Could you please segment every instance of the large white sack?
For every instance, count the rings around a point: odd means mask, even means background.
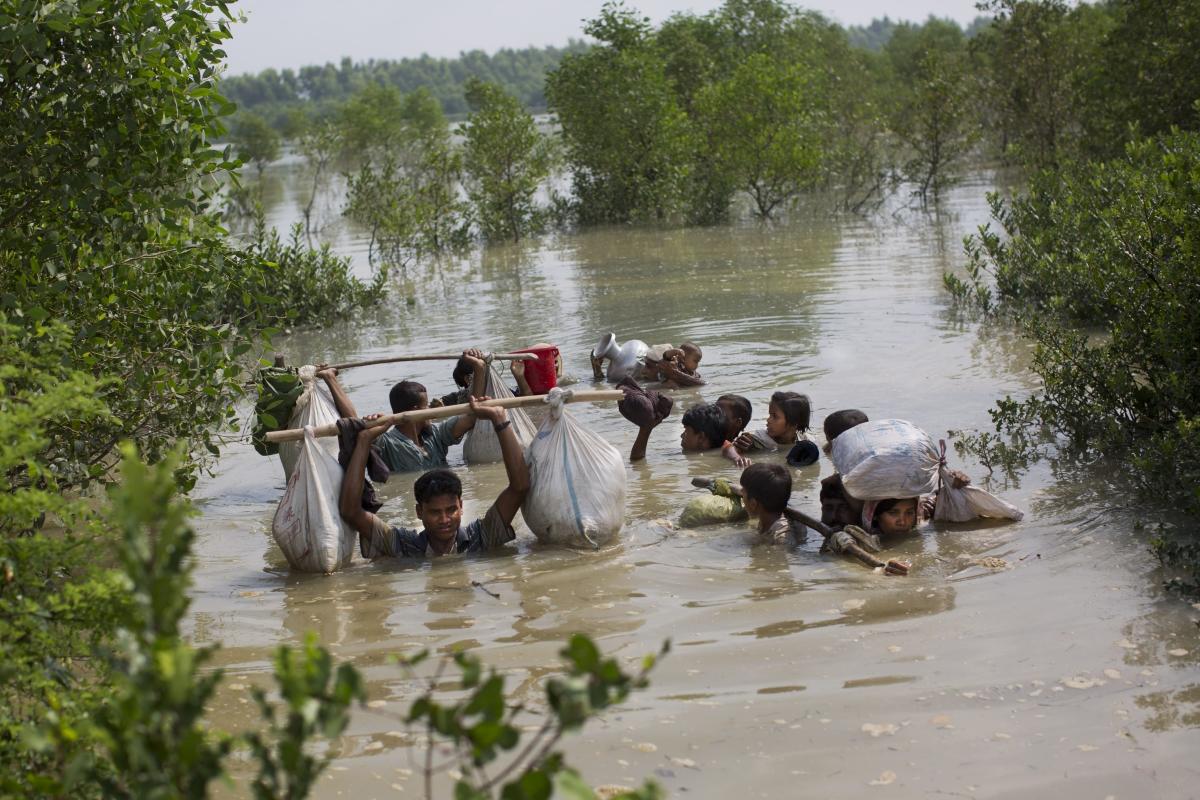
[[[525,453],[530,472],[531,486],[522,506],[522,515],[530,528],[540,542],[585,547],[598,547],[615,538],[622,526],[625,512],[626,470],[621,453],[603,439],[581,426],[564,409],[564,398],[570,394],[556,387],[548,394],[549,414]]]
[[[303,387],[303,392],[297,400],[289,422],[288,428],[316,427],[336,422],[339,416],[331,392],[323,380],[315,377],[316,367],[312,365],[306,365],[299,368],[298,375]],[[279,443],[279,455],[285,471],[285,479],[290,480],[304,444],[302,441]],[[336,462],[338,452],[338,437],[323,437],[318,440],[318,445],[333,456]]]
[[[293,569],[306,572],[331,573],[348,564],[352,559],[357,536],[356,531],[343,521],[338,508],[343,471],[336,458],[328,453],[313,434],[313,429],[310,425],[305,430],[298,459],[273,519],[272,530],[275,539]]]
[[[860,424],[845,431],[833,440],[831,455],[835,468],[841,475],[845,491],[855,498],[865,501],[913,497],[931,493],[937,488],[941,456],[934,440],[924,431],[905,420],[888,419]]]
[[[938,491],[934,515],[935,521],[965,522],[981,517],[1018,520],[1023,519],[1023,512],[1012,505],[982,489],[970,485],[960,488],[954,488],[952,477],[944,466],[941,475],[941,486]]]
[[[468,464],[491,463],[501,462],[503,458],[498,438],[490,421],[479,419],[465,438],[463,448],[464,459]],[[512,423],[512,427],[522,448],[528,446],[536,434],[537,429],[524,410],[517,408],[508,410],[508,418]],[[492,398],[510,398],[514,396],[495,369],[488,363],[488,376],[485,394]]]

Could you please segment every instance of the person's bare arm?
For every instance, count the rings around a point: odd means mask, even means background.
[[[499,495],[493,505],[506,523],[510,526],[530,487],[530,479],[528,466],[524,458],[524,451],[511,424],[503,424],[508,421],[506,410],[500,407],[489,407],[477,405],[480,401],[488,400],[486,396],[470,398],[472,410],[476,417],[488,420],[496,427],[504,426],[497,434],[509,483]]]
[[[674,364],[664,361],[659,364],[660,371],[665,375],[667,380],[673,381],[677,385],[682,387],[687,386],[700,386],[705,385],[705,381],[697,376],[689,375],[680,371]]]
[[[322,378],[328,387],[334,400],[337,411],[340,417],[358,417],[357,411],[337,379],[337,369],[323,366],[316,372],[316,376]]]
[[[726,441],[722,447],[721,452],[724,457],[732,461],[737,467],[746,467],[752,464],[752,460],[744,456],[733,442]]]
[[[364,428],[358,433],[354,450],[344,472],[339,498],[339,511],[344,520],[348,523],[363,537],[369,537],[375,525],[376,516],[362,508],[362,496],[366,466],[372,442],[387,429],[386,425]]]
[[[594,355],[594,353],[590,352],[590,360],[593,372],[594,381],[604,381],[604,375],[602,369],[603,359]]]
[[[524,361],[516,360],[511,361],[510,370],[517,384],[519,396],[532,396],[534,393],[531,388],[526,377],[526,365]]]
[[[472,367],[472,382],[470,395],[476,397],[485,396],[488,377],[489,367],[481,350],[477,348],[471,348],[463,351],[462,356]]]

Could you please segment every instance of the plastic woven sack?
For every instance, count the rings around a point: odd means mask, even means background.
[[[290,428],[316,427],[336,422],[339,416],[332,395],[324,381],[315,377],[316,368],[310,364],[299,368],[298,375],[302,391],[295,403],[289,423]],[[279,444],[279,455],[285,471],[285,478],[290,480],[304,445],[304,441],[284,442]],[[337,437],[323,437],[317,440],[319,446],[333,456],[336,465],[338,451]]]
[[[304,572],[331,573],[343,567],[352,560],[357,534],[340,516],[338,505],[343,472],[335,456],[330,455],[313,435],[313,429],[309,425],[300,444],[299,456],[272,522],[273,536],[293,569]]]
[[[522,514],[530,529],[541,542],[582,547],[599,547],[617,536],[622,526],[625,512],[626,472],[622,454],[602,438],[582,427],[564,409],[564,400],[570,394],[557,387],[548,394],[549,414],[525,453],[530,472],[531,486],[522,506]]]
[[[464,459],[468,464],[491,463],[501,462],[503,458],[498,438],[490,421],[480,419],[464,440],[463,451]],[[512,427],[522,447],[527,447],[537,433],[537,429],[524,410],[518,408],[508,410],[508,418],[512,423]],[[495,369],[489,363],[485,394],[492,398],[510,398],[514,396]]]
[[[942,485],[938,491],[934,515],[936,521],[964,522],[980,517],[1017,520],[1023,519],[1023,512],[1012,505],[982,489],[970,485],[960,488],[954,488],[952,479],[943,466]]]
[[[833,440],[831,455],[835,468],[841,475],[844,488],[853,497],[864,501],[914,497],[933,492],[938,486],[939,469],[942,459],[935,442],[925,431],[904,420],[888,419],[864,423],[844,431]]]

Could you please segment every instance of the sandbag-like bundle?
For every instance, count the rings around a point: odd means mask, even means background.
[[[464,440],[463,451],[464,459],[468,464],[491,463],[501,462],[503,458],[498,438],[490,421],[479,419]],[[537,433],[537,429],[524,410],[517,408],[508,410],[508,418],[512,423],[513,430],[522,447],[527,447]],[[488,376],[485,394],[493,399],[514,397],[495,369],[488,363]]]
[[[1023,518],[1023,512],[1007,502],[980,488],[970,485],[955,489],[953,480],[944,466],[941,477],[941,486],[938,491],[934,515],[935,521],[964,522],[980,517],[1019,520]]]
[[[317,427],[336,422],[339,416],[331,393],[324,381],[315,377],[316,367],[312,365],[306,365],[299,368],[298,374],[303,390],[297,399],[289,423],[289,428]],[[285,471],[285,479],[290,480],[304,446],[303,440],[279,443],[279,455]],[[324,437],[318,440],[318,446],[330,454],[334,459],[335,465],[338,452],[338,443],[336,437]]]
[[[313,427],[305,427],[304,439],[299,443],[299,454],[282,499],[273,518],[272,529],[273,535],[292,568],[303,572],[332,573],[352,561],[357,534],[342,518],[339,512],[339,500],[343,471],[335,456],[330,454],[313,434]]]
[[[833,439],[831,457],[835,468],[841,475],[844,488],[852,497],[865,501],[913,497],[931,493],[937,489],[941,457],[937,445],[925,431],[904,420],[888,419],[860,424],[845,431]]]
[[[555,387],[548,395],[549,413],[525,454],[530,473],[531,487],[522,505],[522,514],[530,529],[541,542],[596,548],[615,538],[622,527],[625,509],[626,471],[621,453],[603,439],[579,425],[564,409],[567,392]]]
[[[693,498],[685,506],[679,517],[678,524],[680,528],[693,528],[716,524],[738,522],[748,519],[748,515],[741,503],[734,498],[709,494]]]

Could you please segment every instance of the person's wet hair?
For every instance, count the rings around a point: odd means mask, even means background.
[[[687,354],[696,356],[697,360],[702,360],[703,356],[701,348],[693,342],[689,341],[685,341],[679,345],[679,350]]]
[[[831,442],[839,435],[849,429],[869,421],[867,415],[858,409],[844,409],[833,412],[826,417],[823,423],[823,431],[827,441]]]
[[[460,357],[457,362],[452,374],[453,382],[461,388],[465,388],[469,386],[474,370],[473,366],[466,358]]]
[[[393,413],[399,413],[415,409],[420,403],[422,394],[427,394],[426,387],[417,381],[404,380],[394,385],[389,393],[389,400]]]
[[[751,402],[746,397],[734,394],[724,394],[717,399],[717,405],[728,404],[728,409],[733,411],[733,415],[738,423],[738,431],[744,430],[748,425],[752,417],[753,408]]]
[[[740,481],[745,497],[754,500],[762,505],[764,509],[771,513],[783,513],[788,503],[792,490],[792,478],[789,470],[781,465],[772,463],[756,463],[746,468],[741,475]]]
[[[909,497],[911,498],[892,498],[879,501],[875,507],[872,519],[872,524],[877,525],[878,521],[882,514],[894,508],[899,504],[912,502],[917,504],[918,498]]]
[[[688,409],[682,417],[682,424],[695,430],[708,439],[710,448],[719,447],[725,441],[726,417],[720,406],[714,403],[699,403]]]
[[[417,503],[423,504],[436,497],[446,495],[452,495],[461,499],[462,493],[462,483],[458,476],[452,471],[448,469],[434,469],[424,473],[414,482],[414,492]]]
[[[777,391],[772,395],[770,403],[778,408],[788,423],[796,428],[800,432],[806,432],[809,428],[811,413],[811,402],[808,396],[800,393],[788,391]]]

